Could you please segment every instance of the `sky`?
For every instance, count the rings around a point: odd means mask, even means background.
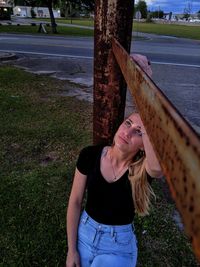
[[[176,13],[176,14],[183,13],[185,8],[187,8],[189,3],[191,9],[191,13],[195,13],[199,11],[200,9],[200,0],[145,0],[146,4],[147,2],[148,10],[154,11],[159,9],[165,12],[169,12]]]

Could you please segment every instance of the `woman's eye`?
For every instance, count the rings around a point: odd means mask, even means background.
[[[140,130],[136,130],[136,134],[140,136],[142,136],[142,132]]]
[[[125,124],[128,128],[129,127],[131,126],[131,122],[127,120],[126,122],[125,120]]]

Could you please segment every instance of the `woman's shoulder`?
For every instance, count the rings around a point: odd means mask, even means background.
[[[80,151],[80,154],[90,155],[94,155],[99,152],[102,151],[102,150],[104,146],[105,145],[89,145],[85,147]]]
[[[77,161],[77,165],[76,165],[78,169],[82,174],[87,175],[92,167],[95,163],[103,148],[103,146],[97,145],[90,145],[85,147],[81,150]]]

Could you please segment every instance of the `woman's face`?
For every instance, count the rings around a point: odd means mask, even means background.
[[[114,143],[121,151],[126,152],[130,154],[131,153],[135,154],[136,153],[141,149],[143,149],[142,133],[141,130],[142,126],[142,122],[140,117],[139,114],[135,113],[129,116],[120,126],[114,137]]]

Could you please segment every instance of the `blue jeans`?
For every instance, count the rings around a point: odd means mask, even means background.
[[[114,226],[110,225],[100,224],[94,220],[83,210],[80,220],[78,231],[78,250],[80,257],[81,263],[81,267],[135,267],[137,259],[137,243],[132,224],[125,225],[119,226]]]

